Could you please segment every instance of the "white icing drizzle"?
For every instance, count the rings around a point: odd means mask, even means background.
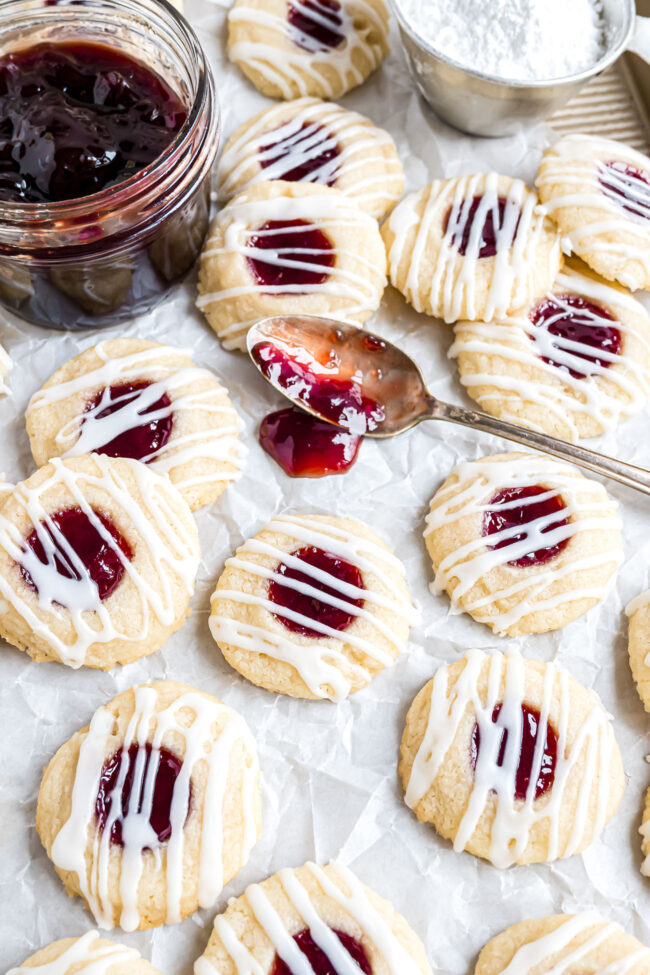
[[[220,199],[227,201],[235,194],[262,181],[284,179],[286,174],[299,167],[307,165],[328,151],[338,148],[338,155],[314,168],[302,181],[332,185],[374,216],[380,216],[395,197],[391,183],[401,186],[402,178],[401,164],[393,153],[385,154],[384,149],[393,146],[391,137],[382,130],[370,125],[364,117],[334,104],[310,98],[303,98],[291,103],[291,116],[287,118],[287,105],[272,106],[236,140],[228,144],[219,162],[218,177]],[[262,162],[273,160],[263,168]]]
[[[535,827],[548,820],[549,835],[545,860],[571,856],[601,833],[607,821],[610,798],[610,777],[617,748],[608,715],[594,694],[593,707],[569,742],[568,731],[571,707],[569,675],[551,663],[545,666],[541,707],[532,768],[525,800],[515,799],[515,780],[519,757],[522,722],[521,705],[526,702],[526,665],[518,650],[510,647],[505,653],[470,650],[465,657],[465,667],[453,686],[449,687],[449,666],[441,666],[432,680],[428,723],[413,763],[405,797],[407,805],[414,809],[432,786],[469,707],[481,733],[473,787],[452,846],[457,853],[465,849],[487,808],[494,803],[489,858],[500,869],[512,865],[523,855]],[[559,723],[554,729],[557,736],[557,755],[553,785],[538,801],[534,799],[544,751],[551,704],[559,699]],[[560,837],[560,821],[566,794],[572,795],[578,778],[579,786],[569,837]],[[488,688],[485,703],[480,699],[479,678],[486,665],[488,669]],[[510,729],[501,767],[497,763],[504,727]],[[493,709],[501,703],[498,725],[492,721]],[[592,822],[589,814],[590,802],[595,800],[596,811]]]
[[[136,950],[117,943],[96,944],[101,939],[97,931],[90,931],[77,939],[54,960],[36,965],[25,962],[21,967],[9,969],[5,975],[26,975],[25,969],[40,975],[67,975],[74,966],[76,975],[106,975],[113,966],[135,961],[141,957]]]
[[[328,194],[318,192],[301,197],[277,196],[267,199],[249,200],[245,194],[237,197],[220,212],[216,219],[216,226],[223,229],[223,247],[215,246],[212,235],[201,256],[202,262],[218,256],[237,255],[243,264],[242,285],[199,295],[196,306],[203,310],[218,302],[256,294],[271,296],[324,295],[346,300],[346,304],[336,308],[336,317],[343,321],[362,319],[375,312],[385,283],[384,270],[358,252],[336,247],[335,236],[344,231],[362,234],[368,229],[376,235],[378,226],[374,218],[362,211],[341,194],[329,190]],[[334,264],[325,268],[314,260],[323,252],[298,246],[286,248],[256,248],[250,242],[251,235],[262,236],[258,229],[268,222],[289,222],[296,220],[305,221],[310,227],[298,226],[292,230],[298,234],[313,228],[325,234],[331,244]],[[246,259],[255,259],[273,266],[298,269],[317,274],[328,273],[323,283],[306,283],[271,285],[258,282],[247,267]],[[243,348],[247,324],[237,321],[220,333],[226,349]],[[263,231],[264,235],[272,235],[274,231]]]
[[[7,384],[6,386],[5,380],[12,367],[11,359],[5,349],[0,344],[0,395],[6,395],[9,391]]]
[[[526,303],[530,299],[531,273],[540,260],[540,240],[545,229],[535,193],[520,179],[512,180],[507,190],[500,192],[498,173],[461,176],[451,180],[437,180],[429,188],[406,196],[393,211],[389,219],[389,227],[395,236],[388,253],[391,280],[397,281],[406,269],[406,278],[400,290],[417,311],[421,312],[430,307],[439,309],[445,322],[456,322],[460,317],[492,319]],[[420,280],[422,263],[430,259],[428,243],[430,234],[439,232],[433,226],[443,218],[448,210],[449,218],[428,289],[421,289]],[[495,232],[496,253],[493,258],[479,258],[484,221],[491,210]],[[480,307],[477,273],[480,260],[493,260],[485,308]],[[455,241],[460,241],[470,218],[470,209],[475,196],[482,197],[473,218],[465,255],[461,254]],[[556,247],[551,249],[547,260],[558,262],[559,239]],[[499,196],[506,200],[502,226],[498,208]],[[406,250],[407,238],[415,227],[415,238],[412,249]],[[426,201],[421,217],[416,211],[425,193]]]
[[[323,895],[344,910],[362,931],[362,937],[372,942],[374,949],[381,958],[380,965],[390,975],[421,975],[421,968],[372,903],[360,881],[348,868],[338,863],[332,863],[327,870],[309,861],[305,867],[320,887],[319,898]],[[301,917],[315,942],[329,959],[339,975],[360,975],[360,968],[330,927],[321,917],[317,903],[300,879],[296,870],[285,868],[275,875],[292,906]],[[255,917],[278,955],[295,975],[314,975],[314,971],[306,955],[301,952],[287,928],[265,892],[263,883],[247,887],[244,895]],[[215,931],[235,965],[238,975],[262,975],[262,968],[234,931],[226,913],[215,918]],[[195,963],[195,975],[213,975],[219,969],[204,955]],[[350,890],[346,895],[341,885]]]
[[[581,970],[585,959],[590,953],[595,952],[611,938],[624,933],[620,925],[606,921],[596,913],[591,911],[569,916],[553,930],[519,947],[509,963],[495,975],[529,975],[545,963],[544,971],[551,975],[563,975],[572,971]],[[646,967],[650,961],[650,950],[642,947],[625,949],[620,956],[607,966],[599,970],[600,975],[625,975],[643,961]],[[566,953],[551,966],[550,962],[560,953]],[[585,932],[595,929],[584,939]],[[572,945],[577,939],[581,939],[578,945]]]
[[[140,922],[139,899],[141,881],[148,865],[165,885],[167,909],[166,924],[180,921],[185,873],[185,821],[196,803],[202,801],[198,871],[198,904],[204,908],[213,905],[224,884],[224,806],[232,801],[227,789],[232,751],[237,743],[243,743],[246,753],[240,806],[245,828],[239,854],[241,863],[246,861],[257,839],[255,804],[259,770],[254,739],[240,715],[225,705],[196,691],[187,691],[160,710],[157,688],[151,684],[134,688],[134,710],[123,735],[121,767],[111,796],[111,808],[102,832],[95,828],[95,805],[103,765],[113,752],[111,738],[115,733],[115,717],[108,705],[95,713],[80,748],[71,799],[71,814],[54,839],[50,856],[57,868],[76,873],[80,889],[100,929],[113,928],[116,906],[111,902],[110,879],[111,867],[119,857],[120,927],[133,932]],[[162,845],[149,823],[153,805],[157,750],[166,747],[183,761],[174,785],[170,813],[171,836]],[[123,848],[110,843],[111,828],[121,810],[121,792],[129,764],[127,755],[131,745],[142,746],[152,744],[151,761],[135,761],[132,794],[142,794],[142,811],[127,814],[122,821]],[[203,795],[191,791],[192,775],[200,761],[208,763]],[[182,755],[178,750],[179,735],[183,742]],[[191,723],[187,724],[187,711],[192,712]]]
[[[311,692],[317,697],[340,701],[350,693],[350,679],[342,669],[366,683],[371,677],[371,671],[361,663],[348,660],[344,651],[346,644],[384,666],[393,663],[393,656],[376,645],[371,636],[361,637],[354,632],[354,624],[340,631],[275,603],[267,597],[243,591],[217,589],[214,594],[209,624],[212,635],[217,642],[288,663],[296,670]],[[417,621],[417,612],[411,604],[388,598],[367,588],[360,589],[327,572],[310,565],[275,545],[254,538],[249,540],[225,564],[245,571],[261,579],[275,580],[285,586],[343,610],[358,619],[372,624],[376,633],[391,643],[396,655],[405,649],[405,644],[377,615],[375,610],[386,609],[413,624]],[[401,562],[383,547],[339,526],[323,523],[304,516],[279,515],[266,526],[266,531],[280,533],[296,540],[295,550],[305,546],[313,546],[336,555],[357,568],[362,573],[373,573],[389,590],[394,588],[387,570],[405,573]],[[266,628],[230,618],[220,611],[221,599],[246,605],[263,607],[269,614],[290,619],[319,633],[320,637],[307,644],[304,636],[299,643],[289,630],[282,627]],[[248,553],[265,555],[332,589],[338,595],[332,596],[301,581],[288,578],[247,558]],[[365,600],[361,607],[353,605],[356,598]]]
[[[512,569],[512,584],[491,594],[477,595],[469,602],[463,599],[481,578],[494,569],[536,551],[555,546],[583,532],[620,532],[621,524],[615,503],[598,483],[585,478],[567,466],[534,454],[509,455],[458,464],[454,471],[458,478],[457,483],[438,490],[426,519],[425,537],[439,529],[471,516],[483,516],[483,512],[535,504],[560,495],[564,508],[535,519],[525,526],[524,537],[500,548],[491,547],[523,533],[523,527],[515,525],[485,537],[481,534],[447,555],[437,567],[431,590],[436,595],[448,590],[453,578],[459,580],[450,597],[452,613],[466,612],[480,621],[489,622],[497,634],[503,634],[529,613],[552,610],[565,603],[587,598],[600,599],[603,587],[583,584],[581,572],[610,564],[618,566],[622,560],[620,543],[595,554],[567,559],[558,567],[556,558],[535,566]],[[539,486],[549,489],[544,493],[490,507],[490,500],[500,488]],[[552,585],[565,578],[572,583],[565,591],[549,595]],[[513,596],[519,597],[509,609],[495,612],[497,605]],[[568,518],[567,525],[558,524]]]
[[[238,438],[242,425],[224,387],[215,386],[215,377],[207,370],[194,367],[176,368],[174,362],[180,350],[165,346],[157,346],[112,358],[109,343],[100,341],[94,348],[103,365],[70,380],[40,390],[31,397],[28,411],[54,407],[69,397],[85,394],[88,400],[103,387],[106,391],[96,406],[73,417],[58,430],[55,437],[60,456],[68,457],[91,453],[134,427],[173,416],[177,425],[183,422],[183,414],[191,417],[196,412],[207,414],[214,420],[209,429],[178,433],[173,428],[167,443],[141,460],[159,473],[172,475],[176,487],[182,491],[207,483],[233,480],[238,477],[247,451]],[[115,405],[119,400],[110,400],[109,389],[112,385],[128,384],[140,379],[150,380],[151,384],[143,389],[123,407],[104,417],[99,417],[109,404]],[[173,476],[184,465],[204,460],[233,464],[236,469]],[[146,413],[165,393],[171,405]],[[210,379],[210,386],[200,389],[206,379]],[[132,393],[122,397],[127,401]]]
[[[572,339],[550,334],[549,326],[572,308],[562,300],[567,295],[579,295],[614,312],[618,306],[637,316],[646,314],[643,306],[628,295],[567,267],[557,277],[552,290],[544,297],[554,301],[560,311],[537,327],[530,319],[527,312],[541,303],[541,299],[521,312],[496,322],[460,322],[455,325],[456,340],[448,352],[452,359],[462,352],[498,356],[519,366],[529,366],[548,377],[548,382],[532,381],[512,375],[511,370],[463,373],[459,378],[472,396],[474,387],[488,386],[494,389],[481,395],[481,405],[489,407],[491,400],[499,402],[499,416],[533,429],[543,430],[542,426],[514,411],[510,413],[506,404],[519,405],[522,400],[537,405],[569,427],[572,440],[579,437],[575,414],[586,414],[605,430],[612,430],[620,420],[641,410],[646,402],[650,385],[650,372],[645,364],[625,351],[627,335],[632,335],[650,351],[647,341],[638,329],[626,325],[617,317],[612,320],[582,308],[579,315],[595,327],[616,328],[623,335],[623,348],[620,356]],[[605,365],[579,358],[596,353]],[[570,374],[569,369],[583,374],[577,377]],[[549,364],[542,357],[553,359]]]
[[[292,5],[302,17],[344,35],[345,39],[339,46],[324,50],[321,42],[298,30],[290,24],[287,18],[258,7],[249,7],[243,2],[236,3],[228,14],[229,25],[249,25],[254,29],[263,28],[274,35],[274,41],[237,40],[228,48],[231,61],[245,63],[276,87],[285,99],[309,95],[314,85],[326,97],[335,97],[349,88],[361,84],[369,72],[360,69],[357,63],[370,64],[370,71],[375,70],[383,60],[384,52],[380,43],[370,43],[367,37],[368,29],[386,39],[388,14],[383,2],[374,6],[366,0],[342,0],[338,14],[342,24],[338,28],[332,20],[332,10],[317,0],[310,0],[309,6],[302,0],[292,0]],[[359,33],[353,25],[356,20],[368,26]]]
[[[132,496],[114,461],[101,455],[93,455],[93,472],[74,471],[60,457],[51,460],[52,472],[38,487],[29,487],[26,481],[15,486],[12,497],[26,517],[30,527],[26,533],[0,511],[0,547],[17,563],[26,569],[37,588],[39,615],[11,579],[0,575],[0,594],[23,618],[31,631],[44,639],[57,657],[69,667],[78,668],[84,664],[89,646],[118,639],[131,642],[145,640],[153,615],[164,625],[171,625],[175,618],[174,585],[178,579],[188,594],[192,593],[199,560],[196,544],[178,525],[173,502],[165,483],[159,484],[152,473],[141,463],[122,459],[119,464],[128,464],[149,507],[146,513]],[[137,631],[120,630],[112,618],[108,600],[101,601],[97,588],[79,557],[52,520],[45,497],[62,486],[65,491],[65,501],[61,500],[55,510],[78,506],[105,542],[118,557],[139,598],[141,624]],[[137,537],[137,546],[148,551],[150,563],[159,570],[154,579],[148,581],[138,568],[137,555],[130,561],[100,519],[86,497],[88,486],[105,492],[133,527]],[[54,540],[58,550],[81,577],[67,579],[56,570]],[[47,558],[45,564],[23,543],[32,530],[36,532]],[[73,642],[67,643],[55,633],[53,627],[67,617],[75,633]],[[133,613],[128,622],[133,624]]]
[[[578,226],[563,237],[562,246],[567,253],[594,254],[604,261],[609,257],[616,270],[615,278],[632,289],[642,286],[637,272],[632,273],[624,265],[628,260],[641,265],[646,279],[650,274],[650,224],[648,205],[650,186],[626,175],[625,184],[613,169],[604,169],[605,162],[622,162],[650,176],[650,159],[620,142],[589,135],[568,135],[559,140],[546,155],[536,181],[537,188],[562,184],[569,188],[562,196],[555,196],[543,203],[542,210],[552,217],[556,211],[565,208],[591,208],[600,212],[588,218],[585,211]],[[624,196],[607,195],[598,177],[604,174],[611,185],[620,189]]]

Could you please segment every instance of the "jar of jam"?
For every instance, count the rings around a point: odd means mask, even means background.
[[[200,43],[188,23],[164,0],[37,0],[1,0],[0,15],[0,304],[26,320],[46,327],[67,329],[100,328],[144,314],[161,301],[194,265],[209,227],[210,174],[219,143],[220,121],[214,81]]]

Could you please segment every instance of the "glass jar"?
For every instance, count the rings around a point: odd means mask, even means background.
[[[2,0],[0,7],[0,51],[5,54],[47,42],[80,42],[105,44],[146,65],[172,88],[186,107],[188,117],[172,142],[157,159],[128,179],[89,196],[67,202],[26,204],[0,201],[0,303],[23,319],[46,327],[63,329],[102,328],[143,314],[162,301],[195,263],[209,227],[210,174],[219,143],[220,117],[213,77],[198,39],[186,20],[165,0],[75,0],[71,3],[39,0]]]

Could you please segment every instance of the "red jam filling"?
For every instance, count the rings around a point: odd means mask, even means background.
[[[292,30],[292,40],[300,47],[312,53],[324,52],[337,47],[345,42],[341,12],[341,4],[336,0],[297,0],[289,3],[288,21]]]
[[[153,749],[150,743],[142,745],[132,744],[126,753],[121,749],[111,756],[103,766],[95,806],[95,814],[99,830],[103,831],[111,815],[113,802],[119,802],[119,809],[111,824],[110,841],[122,847],[129,841],[128,822],[143,812],[149,812],[148,823],[160,844],[165,843],[172,834],[171,810],[175,784],[182,766],[181,760],[165,748]],[[121,791],[116,791],[121,780]],[[126,819],[127,831],[123,830]],[[126,760],[127,768],[122,768]],[[140,827],[139,836],[143,835]]]
[[[310,177],[340,155],[340,148],[333,140],[333,136],[322,126],[311,123],[303,123],[298,131],[261,146],[259,150],[259,160],[261,167],[265,169],[272,165],[278,166],[274,178],[291,182],[308,181]],[[318,179],[319,183],[331,186],[336,182],[338,167],[333,167],[328,179]],[[286,160],[286,170],[278,165]],[[297,158],[301,160],[297,165],[291,165]],[[273,139],[275,132],[270,132],[268,138]]]
[[[522,735],[519,744],[519,755],[515,778],[515,798],[521,800],[526,799],[535,761],[535,754],[540,722],[540,711],[522,703]],[[543,795],[552,787],[556,768],[558,739],[553,727],[547,722],[543,754],[535,788],[535,800]],[[503,707],[500,703],[494,709],[492,715],[492,723],[501,727],[501,735],[497,766],[503,768],[509,734],[508,729],[498,720]],[[470,747],[471,766],[476,769],[481,743],[480,727],[476,723],[473,729]]]
[[[314,975],[339,975],[338,971],[328,957],[314,941],[309,929],[305,929],[292,937],[300,950],[306,957]],[[364,975],[372,975],[372,969],[363,946],[353,937],[339,930],[332,929],[345,949]],[[294,975],[292,970],[277,954],[270,975]]]
[[[528,539],[532,533],[525,527],[538,519],[547,519],[547,524],[539,530],[542,535],[569,523],[568,517],[554,517],[566,507],[560,495],[554,494],[539,501],[528,500],[548,493],[549,489],[539,486],[502,488],[492,497],[489,503],[490,510],[485,511],[483,517],[483,535],[488,536],[508,530],[523,528],[489,547],[493,549],[500,549]],[[536,548],[519,557],[508,562],[513,567],[525,567],[544,564],[558,555],[569,544],[567,538],[551,546]],[[531,537],[531,545],[537,545],[535,538]]]
[[[315,596],[309,595],[275,580],[269,582],[269,597],[272,602],[330,628],[341,631],[347,628],[356,618],[355,614],[322,601]],[[307,546],[290,554],[305,564],[329,574],[342,582],[360,589],[365,589],[360,571],[354,566],[334,554],[313,546]],[[360,608],[365,600],[351,598],[299,570],[281,563],[276,570],[277,574],[288,580],[307,585],[324,594],[341,600],[353,607]],[[323,634],[285,616],[275,614],[277,619],[291,631],[310,637],[321,638]]]
[[[289,397],[301,403],[332,422],[342,425],[358,435],[375,430],[380,426],[385,416],[384,406],[363,395],[360,385],[352,379],[317,374],[288,353],[269,342],[260,342],[252,350],[252,355],[263,373],[276,387],[286,391]]]
[[[650,220],[650,177],[645,173],[631,166],[619,161],[611,161],[603,164],[599,172],[599,182],[605,196],[617,203],[624,209],[635,216],[643,219]]]
[[[574,378],[582,379],[596,371],[589,368],[589,363],[604,369],[612,365],[611,359],[599,357],[598,352],[620,355],[622,345],[622,336],[618,328],[605,324],[616,321],[615,317],[604,307],[577,295],[570,294],[550,297],[539,304],[530,312],[530,319],[534,325],[553,336],[581,346],[580,350],[566,347],[561,343],[557,347],[552,341],[544,344],[545,350],[559,348],[564,359],[579,360],[587,365],[578,369],[564,361],[559,361],[552,356],[542,356],[543,361],[567,372]]]
[[[57,202],[85,197],[128,179],[158,158],[173,140],[185,121],[186,109],[162,79],[143,64],[112,47],[86,42],[70,41],[37,45],[0,57],[0,200],[24,204]]]
[[[498,196],[495,224],[495,209],[491,208],[486,211],[480,233],[480,239],[477,258],[487,258],[496,256],[499,243],[508,248],[516,236],[519,226],[521,214],[516,204]],[[467,209],[465,200],[455,214],[455,220],[451,227],[451,246],[456,248],[461,255],[465,257],[473,231],[478,209],[483,197],[475,196]],[[509,239],[498,241],[498,236],[503,229],[506,221],[506,210],[509,218],[512,211],[516,211],[517,219]],[[448,233],[452,212],[454,208],[450,207],[444,219],[443,232]]]
[[[345,473],[356,461],[361,441],[360,437],[348,431],[333,426],[295,407],[289,407],[267,415],[260,426],[259,441],[263,448],[290,477],[319,477],[327,475]]]
[[[124,574],[124,568],[116,547],[130,560],[134,555],[128,543],[108,517],[97,511],[93,513],[115,541],[115,546],[105,540],[87,515],[79,508],[69,508],[53,514],[51,519],[60,534],[82,563],[91,579],[96,584],[100,600],[105,600],[115,591]],[[25,544],[43,565],[53,564],[56,571],[62,578],[82,580],[78,566],[73,564],[57,536],[48,525],[42,524],[38,532],[46,535],[54,550],[47,554],[36,529],[27,537]],[[21,566],[22,575],[28,585],[37,592],[37,587],[27,569]]]
[[[165,393],[153,403],[141,410],[137,410],[139,416],[145,417],[149,414],[164,411],[169,411],[163,416],[146,421],[119,434],[103,445],[95,448],[95,452],[113,457],[122,457],[141,460],[158,451],[168,442],[173,426],[173,416],[170,410],[171,402]],[[103,388],[87,403],[85,413],[93,412],[93,419],[100,420],[116,413],[138,400],[142,391],[152,385],[150,381],[142,380],[131,383],[120,384]],[[107,404],[97,412],[97,409],[102,403]]]
[[[249,237],[248,246],[257,250],[270,252],[268,261],[261,257],[247,257],[248,264],[257,281],[263,286],[282,289],[288,286],[298,286],[306,288],[324,283],[330,275],[327,269],[334,265],[335,255],[329,238],[321,231],[306,221],[298,219],[289,221],[268,221]],[[292,290],[291,294],[301,294],[306,292]]]

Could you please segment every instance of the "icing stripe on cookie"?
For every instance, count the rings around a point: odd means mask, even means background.
[[[37,965],[26,963],[21,967],[10,969],[5,975],[26,975],[26,969],[36,975],[66,975],[74,967],[75,975],[105,975],[113,966],[134,963],[141,957],[136,950],[116,943],[101,945],[95,943],[101,939],[96,931],[89,931],[62,952],[56,959]]]

